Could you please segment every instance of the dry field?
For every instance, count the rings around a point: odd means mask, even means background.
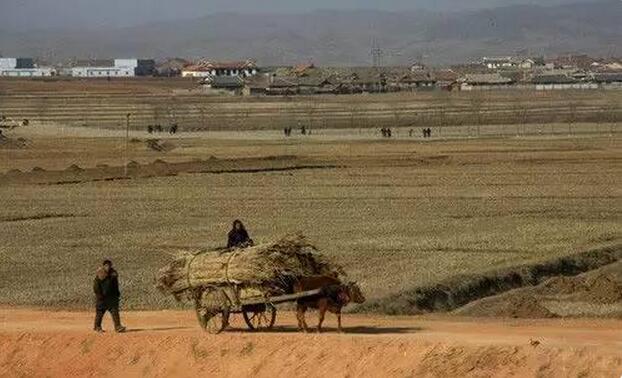
[[[276,96],[261,97],[219,96],[210,95],[200,89],[198,82],[188,79],[153,78],[104,80],[66,79],[25,80],[0,78],[0,114],[19,120],[26,118],[33,121],[114,129],[125,129],[126,115],[131,114],[130,128],[145,131],[148,125],[160,124],[166,127],[176,122],[182,131],[255,130],[281,129],[286,126],[304,125],[315,130],[335,128],[426,127],[503,124],[510,125],[591,122],[606,124],[622,121],[622,90],[552,91],[512,90],[466,92],[425,91],[376,94],[301,96],[284,97]],[[549,133],[549,127],[541,126],[520,133]],[[600,132],[601,128],[586,130],[576,129],[575,133]],[[479,134],[476,129],[471,135]]]
[[[244,158],[244,166],[265,166],[265,156],[279,156],[327,167],[322,169],[196,173],[185,172],[172,176],[138,177],[130,180],[77,182],[63,185],[8,180],[8,176],[0,176],[0,225],[0,304],[87,308],[91,303],[90,287],[94,269],[104,256],[115,261],[121,274],[125,308],[170,308],[178,305],[154,290],[154,273],[178,248],[222,245],[232,219],[243,218],[256,241],[269,240],[288,232],[303,231],[325,252],[344,264],[351,276],[360,281],[371,300],[466,273],[476,273],[554,257],[622,241],[622,140],[621,136],[490,138],[428,140],[403,137],[388,141],[365,133],[332,131],[304,138],[299,136],[286,140],[275,132],[192,133],[166,140],[176,147],[166,153],[152,150],[140,139],[129,144],[128,159],[144,164],[160,159],[169,162],[186,162],[213,157],[221,160]],[[73,164],[89,169],[99,164],[122,165],[125,146],[118,132],[98,132],[91,129],[34,127],[11,132],[13,137],[26,137],[26,148],[0,148],[0,172],[18,169],[63,170]],[[145,133],[132,133],[131,138],[146,139]]]

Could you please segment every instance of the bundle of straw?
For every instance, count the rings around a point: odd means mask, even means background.
[[[309,243],[302,234],[286,236],[274,242],[241,249],[227,250],[182,252],[169,264],[159,271],[157,279],[157,287],[164,293],[172,294],[179,299],[184,292],[207,286],[217,286],[231,284],[235,284],[241,287],[266,287],[275,292],[287,292],[293,278],[317,275],[325,275],[336,276],[344,275],[342,268],[329,262],[326,258],[317,252],[316,248]]]

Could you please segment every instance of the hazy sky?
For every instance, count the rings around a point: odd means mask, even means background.
[[[375,9],[392,11],[399,10],[429,9],[444,10],[490,7],[523,3],[550,4],[586,1],[584,0],[315,0],[311,1],[289,0],[0,0],[0,29],[9,31],[18,30],[74,27],[78,28],[89,27],[123,27],[156,21],[195,18],[211,13],[232,11],[253,13],[260,12],[300,12],[318,9]]]

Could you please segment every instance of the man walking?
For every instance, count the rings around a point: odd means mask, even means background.
[[[109,311],[113,320],[116,332],[123,332],[127,329],[121,325],[119,310],[119,306],[120,294],[118,280],[118,273],[113,269],[111,260],[105,260],[102,265],[97,271],[94,283],[94,292],[96,296],[96,314],[94,328],[95,332],[104,332],[102,328],[102,322],[105,312]]]

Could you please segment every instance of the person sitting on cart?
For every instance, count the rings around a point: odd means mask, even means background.
[[[232,228],[228,234],[228,239],[227,248],[243,248],[255,245],[253,241],[249,236],[249,235],[242,222],[236,219],[233,223]]]

